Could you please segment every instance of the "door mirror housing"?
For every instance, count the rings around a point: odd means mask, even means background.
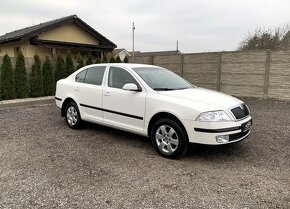
[[[123,86],[123,90],[132,91],[136,91],[140,92],[142,90],[138,88],[136,84],[132,83],[128,83]]]

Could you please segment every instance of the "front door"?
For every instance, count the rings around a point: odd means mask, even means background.
[[[116,67],[110,67],[108,75],[108,81],[104,88],[103,93],[103,112],[104,122],[114,126],[120,127],[132,131],[143,132],[144,128],[144,120],[145,108],[146,92],[143,88],[142,91],[130,91],[122,89],[125,84],[129,83],[133,83],[137,85],[141,90],[140,86],[134,77],[126,70],[122,68]]]

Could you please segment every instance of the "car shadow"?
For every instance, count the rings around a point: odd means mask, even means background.
[[[114,139],[114,138],[118,139],[118,143],[121,139],[124,142],[132,141],[132,145],[133,147],[135,143],[136,144],[138,145],[138,143],[142,144],[144,147],[144,144],[148,144],[149,147],[151,144],[150,139],[147,137],[139,135],[121,130],[105,126],[88,122],[84,122],[83,126],[83,130],[84,129],[90,130],[96,132],[96,134],[101,133],[105,135],[109,138]],[[131,145],[128,142],[129,146]]]
[[[218,145],[210,145],[194,144],[190,144],[188,153],[187,153],[186,157],[189,159],[194,159],[199,158],[216,161],[222,160],[220,161],[223,161],[227,160],[232,161],[234,159],[238,159],[250,156],[246,145],[242,143],[232,143],[234,144]]]
[[[224,145],[209,145],[195,144],[193,143],[189,144],[189,149],[187,154],[182,158],[187,159],[198,159],[198,158],[211,161],[213,160],[215,161],[220,160],[225,161],[225,159],[232,160],[235,158],[239,159],[244,157],[249,156],[247,143],[242,142],[240,143],[236,143]],[[113,141],[110,142],[114,144],[114,140],[118,139],[117,143],[124,143],[128,146],[132,148],[136,148],[145,149],[148,151],[148,155],[152,155],[152,152],[158,155],[153,148],[151,144],[151,140],[147,137],[108,127],[88,122],[84,122],[84,129],[88,130],[93,131],[97,134],[99,133],[103,134]]]

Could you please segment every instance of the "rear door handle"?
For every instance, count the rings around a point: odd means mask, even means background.
[[[77,87],[76,86],[75,91],[80,91],[79,87]]]
[[[110,92],[106,92],[105,91],[104,96],[111,96],[111,93]]]

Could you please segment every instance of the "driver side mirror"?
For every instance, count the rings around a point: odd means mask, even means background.
[[[142,90],[138,88],[136,84],[132,83],[128,83],[123,86],[123,90],[132,91],[138,91],[138,92],[142,91]]]

